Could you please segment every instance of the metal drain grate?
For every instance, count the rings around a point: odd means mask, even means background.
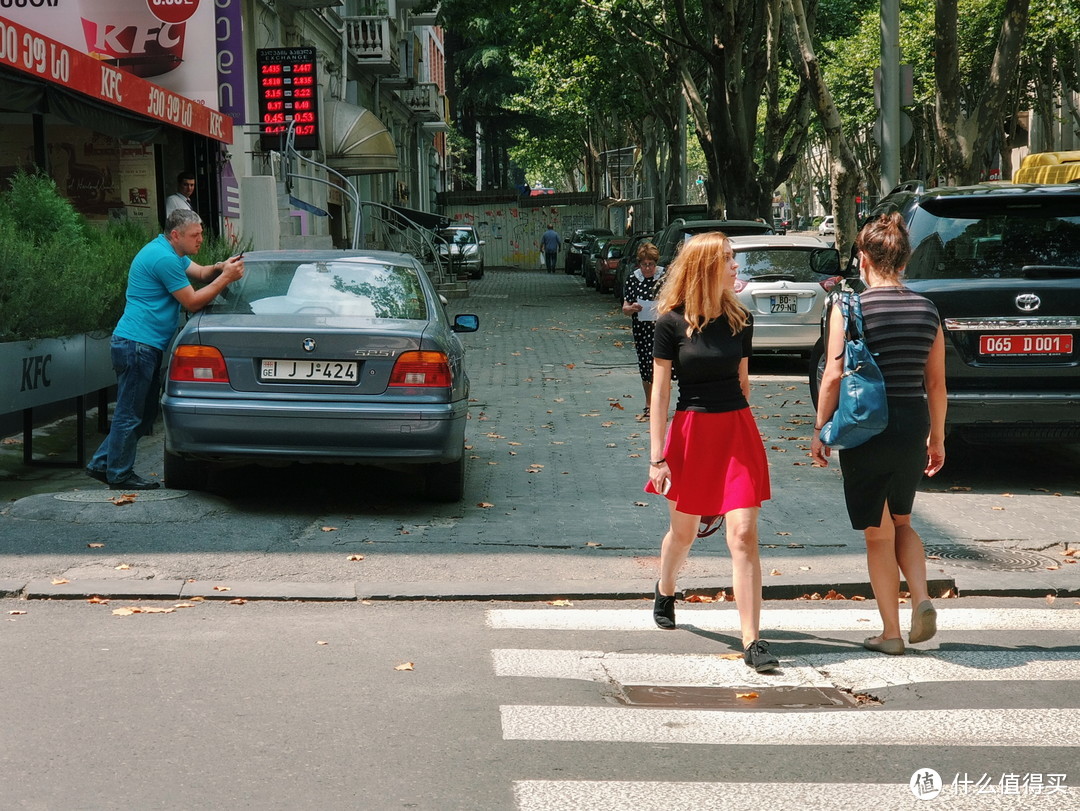
[[[929,545],[925,548],[927,556],[934,556],[952,565],[963,568],[1005,571],[1030,571],[1043,569],[1049,565],[1057,565],[1057,560],[1026,550],[1015,550],[957,545]]]

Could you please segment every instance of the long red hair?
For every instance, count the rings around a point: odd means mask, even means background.
[[[662,314],[681,307],[688,326],[687,335],[703,329],[706,324],[721,317],[726,319],[733,333],[741,332],[749,321],[749,312],[739,301],[731,285],[726,285],[724,276],[727,271],[726,249],[730,249],[730,242],[724,233],[716,231],[696,235],[686,242],[666,271],[666,279],[658,296],[658,312]]]

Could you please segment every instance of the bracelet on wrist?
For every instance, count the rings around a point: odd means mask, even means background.
[[[658,466],[663,463],[666,462],[666,457],[658,460],[652,461],[649,463],[653,466]]]

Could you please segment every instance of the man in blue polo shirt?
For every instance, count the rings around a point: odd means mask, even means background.
[[[198,253],[203,240],[203,226],[199,215],[188,209],[177,209],[167,217],[165,231],[141,249],[131,264],[127,285],[125,310],[111,337],[111,361],[118,378],[117,397],[110,432],[88,464],[86,471],[91,477],[108,484],[111,489],[129,491],[157,489],[160,483],[138,476],[133,470],[139,438],[149,434],[157,415],[162,357],[177,327],[181,307],[191,312],[201,310],[228,286],[243,275],[243,259],[237,256],[205,267],[187,258]],[[207,282],[196,292],[191,280]]]

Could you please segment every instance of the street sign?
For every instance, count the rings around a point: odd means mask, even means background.
[[[903,146],[912,138],[913,132],[913,125],[910,117],[905,111],[899,111],[899,117],[900,129],[898,146]],[[882,120],[880,116],[875,120],[873,127],[873,139],[882,147]]]

